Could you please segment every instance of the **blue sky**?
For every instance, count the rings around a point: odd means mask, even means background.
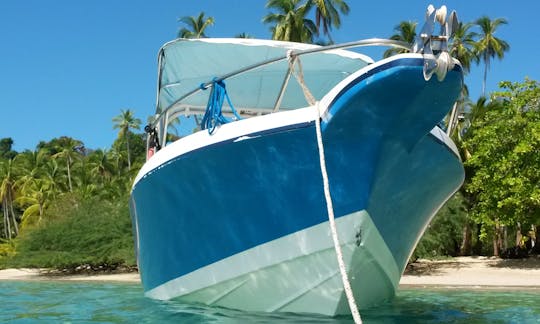
[[[81,140],[90,148],[109,148],[116,137],[116,130],[112,129],[112,118],[120,113],[120,109],[132,109],[143,122],[154,112],[156,84],[156,56],[161,45],[174,38],[181,25],[176,19],[183,16],[196,16],[202,11],[215,18],[215,25],[207,30],[208,35],[214,37],[231,37],[243,31],[257,38],[270,38],[269,26],[261,24],[261,18],[269,12],[264,8],[266,0],[201,0],[197,1],[165,0],[148,1],[138,0],[17,0],[1,0],[0,6],[0,138],[9,137],[14,139],[16,150],[33,149],[40,140],[46,140],[65,135]],[[494,61],[488,74],[488,91],[496,90],[498,82],[503,80],[522,81],[526,76],[540,81],[540,60],[536,59],[540,50],[539,37],[535,34],[540,2],[536,0],[514,2],[481,0],[461,1],[375,1],[347,0],[352,10],[343,20],[341,29],[332,31],[336,43],[374,37],[389,37],[393,32],[393,27],[403,20],[414,20],[422,24],[426,7],[431,2],[437,7],[443,4],[457,11],[461,21],[471,21],[485,14],[492,18],[505,17],[510,24],[500,27],[497,35],[510,43],[511,49],[503,61]],[[483,67],[475,67],[466,79],[473,100],[481,93]],[[377,60],[384,49],[373,49],[366,52]]]

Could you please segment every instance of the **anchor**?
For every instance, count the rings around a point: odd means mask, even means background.
[[[435,9],[433,5],[429,5],[426,12],[426,21],[421,31],[417,36],[413,48],[413,52],[418,53],[422,53],[424,57],[424,61],[423,74],[426,81],[430,80],[433,74],[436,74],[439,81],[443,80],[449,70],[453,69],[454,65],[453,59],[448,52],[448,42],[454,35],[458,27],[459,23],[456,12],[453,10],[447,19],[447,7],[443,5],[440,9]],[[438,36],[434,34],[436,24],[440,25],[440,31]]]

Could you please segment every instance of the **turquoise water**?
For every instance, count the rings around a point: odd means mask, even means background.
[[[252,313],[182,304],[175,302],[161,302],[144,298],[140,285],[121,284],[48,282],[0,282],[0,322],[17,323],[352,323],[352,318],[346,317],[332,318],[291,314],[268,314]],[[361,312],[364,323],[540,323],[540,291],[481,291],[412,289],[399,291],[395,300],[383,306]]]

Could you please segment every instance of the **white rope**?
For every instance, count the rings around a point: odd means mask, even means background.
[[[317,102],[315,106],[317,114],[315,124],[316,122],[316,128],[318,148],[320,161],[320,167],[323,179],[324,191],[332,237],[340,271],[343,285],[351,313],[356,324],[361,324],[362,322],[354,297],[346,271],[340,244],[336,227],[332,201],[330,193],[328,176],[326,167],[320,122],[320,118],[319,103]]]
[[[289,63],[289,68],[292,69],[294,75],[298,83],[302,89],[304,96],[308,104],[312,106],[316,104],[316,100],[305,83],[302,66],[299,57],[296,57],[292,63],[293,64]],[[298,70],[295,70],[294,67],[295,63],[298,67]]]

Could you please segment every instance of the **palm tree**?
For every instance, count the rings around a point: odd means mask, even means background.
[[[49,152],[44,148],[40,148],[42,149],[32,151],[28,150],[20,153],[15,157],[15,161],[22,171],[23,176],[21,177],[21,181],[24,182],[30,179],[36,179],[40,177],[42,173],[42,169],[46,161],[50,156]]]
[[[15,167],[12,159],[0,161],[0,201],[2,205],[4,225],[4,237],[8,239],[12,239],[12,234],[18,235],[18,227],[13,207],[13,203],[16,198],[16,182]]]
[[[79,181],[79,186],[77,192],[84,198],[89,198],[95,193],[98,188],[99,178],[95,177],[91,170],[91,164],[87,156],[86,158],[82,158],[79,162],[79,166],[77,174],[77,178]]]
[[[481,120],[484,115],[488,112],[492,110],[501,109],[503,107],[501,102],[496,100],[489,100],[485,97],[482,96],[477,99],[476,103],[470,102],[468,106],[469,107],[468,112],[468,122],[471,124]]]
[[[405,42],[412,46],[414,44],[416,36],[416,29],[417,23],[412,21],[403,21],[398,25],[394,27],[395,34],[390,37],[390,39]],[[405,49],[397,48],[390,48],[384,52],[383,56],[386,58],[397,54],[409,52]]]
[[[504,53],[508,51],[510,48],[509,44],[505,41],[494,36],[499,25],[507,24],[507,21],[503,18],[498,18],[492,21],[488,16],[483,16],[475,21],[475,24],[479,26],[482,33],[474,35],[479,37],[475,47],[477,55],[485,63],[482,91],[482,96],[485,96],[487,74],[490,64],[491,59],[496,57],[500,59],[504,58]]]
[[[349,14],[350,9],[346,2],[342,0],[313,0],[316,10],[315,14],[317,19],[315,19],[318,32],[320,33],[321,24],[322,24],[323,30],[324,35],[326,35],[331,43],[333,43],[330,33],[331,27],[339,28],[341,25],[340,12],[345,15]]]
[[[42,220],[46,209],[54,196],[54,192],[51,189],[52,182],[48,179],[45,178],[41,179],[36,179],[26,183],[24,185],[21,189],[21,194],[15,201],[25,208],[25,209],[21,218],[21,227],[24,227],[33,222],[36,215],[38,217],[37,221],[39,224]]]
[[[185,27],[181,28],[178,34],[178,37],[183,38],[203,38],[207,37],[205,33],[206,27],[214,25],[214,17],[209,17],[205,18],[204,12],[201,12],[198,17],[189,16],[185,16],[177,20],[185,24],[186,24],[188,28]]]
[[[449,54],[453,57],[459,60],[466,74],[470,71],[470,66],[472,61],[477,61],[474,50],[475,44],[475,33],[470,31],[473,24],[469,23],[465,23],[459,22],[459,23],[456,29],[450,45]]]
[[[114,166],[113,170],[115,170],[116,175],[119,176],[122,174],[122,163],[125,157],[125,153],[116,145],[113,145],[110,150],[108,154],[108,159],[114,162]]]
[[[89,189],[95,189],[99,196],[105,198],[112,198],[111,184],[114,178],[115,172],[115,168],[113,164],[111,151],[98,149],[90,154],[88,157],[89,174],[93,177],[94,181],[93,180],[94,187],[88,186],[86,191],[92,191]]]
[[[80,151],[82,146],[82,142],[69,137],[62,137],[58,139],[58,143],[56,149],[58,152],[51,157],[56,158],[62,158],[66,160],[66,167],[67,171],[68,183],[69,192],[73,192],[72,177],[72,170],[73,163],[81,157]]]
[[[49,189],[50,187],[52,197],[55,197],[57,193],[61,192],[61,187],[58,185],[62,182],[61,179],[61,169],[56,159],[49,159],[43,166],[41,172],[41,178],[45,179],[50,184]]]
[[[113,169],[114,167],[111,162],[109,152],[105,150],[98,149],[90,154],[89,159],[89,164],[90,172],[93,176],[98,178],[100,183],[108,183],[111,179],[113,175]]]
[[[65,176],[61,175],[61,171],[57,159],[51,159],[51,156],[49,152],[46,148],[42,148],[34,151],[27,150],[17,155],[15,161],[20,169],[19,173],[21,174],[17,181],[17,186],[22,192],[22,189],[29,186],[34,182],[40,179],[48,179],[53,183],[52,187],[55,191],[55,193],[69,190],[66,183]]]
[[[12,146],[14,142],[12,138],[8,137],[0,139],[0,158],[11,159],[12,159],[17,155],[17,151],[12,150]]]
[[[132,111],[129,109],[125,110],[121,110],[121,114],[113,118],[114,125],[113,126],[114,129],[119,129],[119,137],[124,137],[126,140],[127,155],[128,165],[128,170],[131,170],[131,157],[129,141],[130,129],[140,129],[141,120],[134,117]]]
[[[474,38],[474,33],[469,31],[473,25],[470,23],[463,24],[465,23],[460,22],[455,31],[449,47],[449,54],[453,57],[459,60],[463,69],[465,74],[470,71],[470,66],[472,61],[477,61],[474,50],[475,43]],[[464,104],[467,100],[468,96],[468,89],[464,83],[459,99],[454,104],[446,119],[447,121],[447,134],[453,137],[454,130],[458,132],[457,136],[459,136],[460,128],[453,126],[457,124],[457,119],[464,110]]]
[[[306,17],[313,4],[311,0],[309,0],[302,5],[301,0],[269,0],[266,5],[266,8],[273,9],[277,12],[272,12],[261,19],[264,23],[275,24],[271,27],[272,39],[277,40],[299,42],[312,43],[314,36],[318,34],[317,28],[314,22]]]

